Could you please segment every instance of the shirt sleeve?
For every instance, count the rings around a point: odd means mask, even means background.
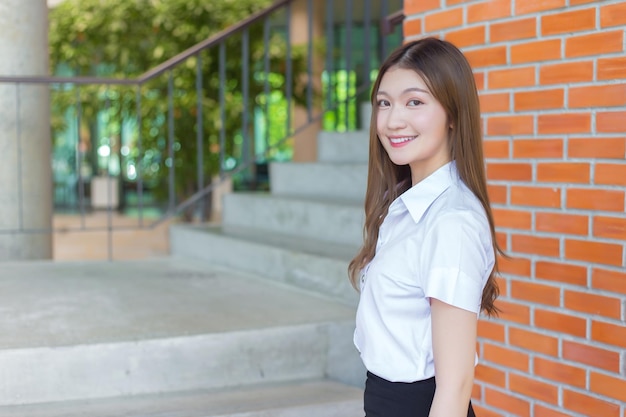
[[[453,212],[440,215],[431,226],[425,237],[423,249],[420,256],[419,274],[426,297],[433,298],[462,309],[474,312],[478,314],[481,309],[482,292],[494,264],[494,256],[489,227],[486,219],[469,210],[459,210]]]

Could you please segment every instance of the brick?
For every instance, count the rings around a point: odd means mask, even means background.
[[[546,207],[557,208],[561,206],[561,190],[557,188],[526,186],[511,186],[511,204],[515,205],[524,206]]]
[[[535,404],[534,409],[534,417],[571,417],[571,415],[569,414],[565,414],[540,404]]]
[[[474,385],[473,383],[472,390],[471,399],[475,401],[481,401],[482,399],[482,390],[480,384],[476,383]]]
[[[570,138],[568,142],[568,156],[574,158],[589,158],[622,159],[626,157],[626,137],[622,138],[598,138],[590,137],[588,138]]]
[[[528,306],[524,305],[518,303],[505,301],[499,298],[496,302],[496,306],[500,309],[499,316],[502,320],[515,322],[522,324],[530,324],[530,310]]]
[[[532,168],[531,164],[525,163],[496,163],[492,162],[487,164],[487,178],[490,180],[525,181],[530,181],[532,178]]]
[[[593,3],[597,2],[599,0],[570,0],[570,6]]]
[[[514,94],[514,105],[515,111],[522,111],[546,109],[564,108],[564,89],[547,89],[549,90],[529,91],[519,92]]]
[[[484,154],[485,158],[498,158],[500,159],[509,157],[509,150],[510,144],[508,140],[484,140],[483,145]]]
[[[530,277],[530,261],[527,259],[519,257],[513,257],[515,258],[505,259],[499,261],[499,268],[500,272],[513,275],[523,276]]]
[[[598,133],[619,133],[623,134],[626,130],[626,111],[615,111],[613,112],[598,112],[596,116],[596,129]]]
[[[609,243],[585,241],[581,240],[566,239],[565,244],[565,254],[567,259],[596,263],[607,265],[622,266],[623,263],[622,254],[623,249],[621,245]]]
[[[584,215],[569,214],[560,212],[559,213],[549,212],[537,212],[535,216],[535,231],[552,233],[576,235],[588,235],[589,229],[589,217]]]
[[[518,68],[514,68],[490,71],[488,74],[488,84],[490,89],[496,89],[509,88],[533,86],[536,84],[535,71],[534,67],[522,67]]]
[[[592,338],[594,341],[616,346],[623,348],[626,348],[626,328],[625,326],[602,322],[593,320],[592,325]]]
[[[542,182],[556,182],[571,183],[588,184],[590,181],[591,171],[589,163],[577,162],[556,162],[554,163],[548,162],[538,163],[536,167],[537,171],[537,181]]]
[[[626,25],[626,4],[622,3],[604,6],[600,8],[600,21],[601,27],[609,27],[613,26]]]
[[[622,44],[623,36],[623,31],[611,31],[577,36],[567,37],[565,41],[565,57],[570,58],[584,56],[599,55],[617,52],[622,52],[623,48]]]
[[[494,208],[492,211],[494,216],[496,227],[530,230],[532,223],[531,213],[527,211],[506,209],[498,209]]]
[[[614,377],[594,372],[592,372],[590,378],[590,387],[593,393],[594,392],[626,403],[626,380],[621,377]]]
[[[467,5],[467,19],[468,23],[473,23],[483,21],[489,21],[510,16],[511,16],[511,0],[487,0],[489,1],[484,1],[474,4]]]
[[[490,41],[493,43],[509,41],[536,37],[537,31],[537,18],[525,18],[511,21],[507,21],[499,23],[492,23],[490,27]]]
[[[563,158],[563,139],[549,138],[544,139],[522,139],[524,140],[516,139],[513,143],[513,157],[517,159],[522,158]]]
[[[613,185],[623,186],[626,185],[626,164],[616,164],[598,163],[596,166],[594,178],[596,184]]]
[[[575,412],[590,416],[615,417],[619,417],[620,408],[619,405],[602,400],[582,393],[564,389],[563,392],[563,404],[566,408]]]
[[[482,417],[505,417],[505,415],[501,413],[482,407],[478,404],[473,404],[473,408],[476,414]]]
[[[500,232],[496,231],[496,241],[498,245],[501,249],[506,251],[508,250],[507,239],[507,234],[503,232]]]
[[[507,348],[488,343],[484,343],[483,350],[483,359],[488,362],[492,362],[509,368],[516,369],[527,372],[529,369],[529,358],[528,354]]]
[[[596,368],[600,368],[609,371],[618,373],[620,368],[620,355],[618,351],[613,351],[596,347],[589,344],[585,344],[564,340],[562,348],[562,358],[575,362]]]
[[[539,357],[535,357],[533,363],[534,374],[550,380],[561,382],[567,385],[583,388],[586,388],[586,370],[578,367],[565,364],[552,360]]]
[[[560,254],[560,241],[558,238],[542,237],[531,235],[512,235],[512,251],[520,253],[539,255],[553,257],[558,257]]]
[[[571,310],[597,315],[615,319],[620,319],[621,313],[621,299],[602,295],[591,294],[587,292],[569,290],[565,290],[565,307]]]
[[[403,25],[403,32],[404,38],[411,37],[409,36],[419,35],[423,33],[422,19],[418,18],[419,19],[404,20]]]
[[[481,113],[504,112],[508,112],[510,109],[510,93],[484,93],[479,96],[480,102]]]
[[[508,193],[506,185],[498,185],[488,184],[487,188],[489,197],[491,203],[500,204],[507,204],[507,197]]]
[[[474,74],[475,82],[478,90],[480,91],[485,89],[485,76],[484,72],[476,72],[475,70]]]
[[[505,342],[505,330],[503,325],[501,324],[486,320],[479,320],[477,328],[478,330],[478,338],[484,338],[489,339],[500,342]]]
[[[522,1],[517,1],[515,8],[515,14],[518,15],[543,11],[561,8],[565,6],[566,4],[565,0],[526,0]]]
[[[591,115],[587,113],[559,113],[555,114],[543,114],[538,115],[538,134],[573,133],[589,133],[591,130]]]
[[[598,86],[578,87],[570,87],[568,103],[570,108],[593,107],[601,107],[622,106],[626,105],[626,83],[622,84],[615,84]]]
[[[561,51],[561,39],[550,39],[548,40],[544,40],[534,41],[522,44],[511,45],[510,51],[512,64],[517,64],[531,62],[536,62],[560,59],[562,58]]]
[[[613,57],[609,58],[602,58],[598,59],[597,66],[597,76],[598,80],[609,80],[622,79],[626,78],[626,57]]]
[[[541,31],[543,36],[553,35],[581,31],[585,31],[595,29],[596,23],[596,8],[588,8],[579,10],[564,12],[541,16]]]
[[[566,193],[567,207],[572,208],[592,210],[599,210],[623,212],[624,210],[624,191],[596,189],[587,189],[569,188]]]
[[[404,12],[407,17],[413,14],[416,14],[431,10],[438,9],[440,6],[440,0],[404,0]]]
[[[424,26],[426,32],[433,32],[452,27],[456,27],[462,25],[463,21],[463,8],[454,8],[456,9],[445,10],[430,14],[425,17]]]
[[[556,357],[558,355],[559,343],[558,338],[526,330],[513,327],[509,327],[509,341],[512,345],[536,352]]]
[[[560,288],[554,286],[525,281],[521,281],[511,280],[511,296],[516,299],[538,303],[553,306],[560,306]]]
[[[573,265],[549,261],[537,261],[535,268],[535,274],[536,278],[574,285],[585,286],[587,285],[587,268],[582,266]]]
[[[445,34],[445,39],[449,41],[458,47],[461,48],[469,46],[485,44],[486,38],[486,31],[484,25],[483,25],[452,31]]]
[[[585,61],[583,62],[570,62],[542,65],[540,68],[539,77],[541,85],[585,82],[593,81],[594,70],[592,61]]]
[[[521,394],[527,397],[554,404],[558,404],[558,387],[548,383],[542,382],[516,374],[511,373],[509,376],[509,388],[513,391]]]
[[[465,51],[464,53],[472,68],[477,68],[498,65],[503,65],[507,63],[507,55],[506,46],[496,46],[492,47],[487,47],[470,51]]]
[[[489,388],[485,388],[485,399],[487,404],[491,406],[508,412],[517,417],[530,417],[530,405],[529,401],[511,395],[505,392]]]
[[[534,123],[533,116],[529,115],[517,115],[515,116],[490,116],[487,121],[487,134],[501,136],[511,135],[532,134],[534,129]]]
[[[483,364],[478,364],[475,369],[475,379],[478,381],[489,383],[489,384],[505,388],[506,384],[506,376],[505,372],[490,366]]]
[[[621,272],[603,269],[593,269],[592,274],[592,284],[593,288],[602,290],[611,291],[617,293],[626,294],[626,272]],[[626,343],[626,338],[624,338],[624,342]]]
[[[566,314],[539,309],[535,309],[535,326],[561,333],[564,333],[580,337],[585,337],[586,333],[586,320],[581,318]]]
[[[626,241],[626,218],[620,217],[598,216],[594,216],[593,221],[593,236],[598,237]]]
[[[497,276],[496,279],[496,283],[500,294],[508,294],[508,284],[506,279],[501,276]],[[501,255],[498,255],[498,262],[500,262],[499,260],[501,257]]]

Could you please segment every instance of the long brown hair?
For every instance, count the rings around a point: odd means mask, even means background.
[[[358,290],[358,273],[374,256],[380,227],[391,203],[411,186],[411,174],[409,166],[397,166],[391,162],[377,135],[377,114],[376,97],[382,78],[390,68],[412,69],[423,79],[433,96],[445,109],[452,128],[448,137],[451,161],[455,161],[460,177],[481,202],[489,223],[496,262],[482,294],[481,309],[489,315],[498,314],[494,302],[499,293],[496,277],[497,273],[497,254],[504,255],[496,240],[494,220],[488,197],[484,164],[479,102],[477,90],[472,70],[467,60],[459,49],[447,41],[429,37],[407,43],[393,52],[382,65],[371,92],[372,111],[370,127],[369,162],[365,209],[364,244],[349,265],[349,274],[352,285]]]

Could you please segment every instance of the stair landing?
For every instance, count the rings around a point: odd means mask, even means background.
[[[340,320],[354,320],[354,310],[294,288],[189,259],[165,258],[145,261],[85,262],[37,262],[2,263],[0,270],[0,349],[85,344],[184,336]]]
[[[339,380],[359,387],[364,376],[357,353],[351,343],[354,319],[354,309],[300,289],[189,259],[167,258],[147,261],[87,262],[49,262],[3,263],[0,275],[0,415],[16,406],[33,407],[37,404],[157,395],[273,384],[288,386],[295,381]]]

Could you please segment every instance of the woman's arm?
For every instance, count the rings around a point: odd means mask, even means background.
[[[433,351],[435,366],[436,390],[429,417],[467,417],[468,408],[473,386],[477,335],[477,317],[475,313],[453,306],[431,297]]]

